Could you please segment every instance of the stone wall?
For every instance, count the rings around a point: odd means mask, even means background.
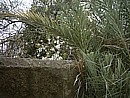
[[[73,98],[75,89],[73,85],[75,78],[77,74],[76,65],[73,61],[69,61],[45,60],[32,59],[18,58],[8,58],[0,57],[0,98]]]

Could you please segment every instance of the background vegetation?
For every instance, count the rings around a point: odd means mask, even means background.
[[[1,46],[1,50],[0,54],[3,56],[20,57],[30,58],[49,59],[75,59],[75,53],[74,55],[75,49],[74,49],[66,44],[68,43],[64,41],[58,36],[56,37],[44,30],[44,31],[39,29],[34,27],[34,26],[23,23],[20,21],[18,21],[18,18],[15,18],[16,20],[8,18],[9,17],[1,17],[1,32],[3,37],[0,44]],[[34,0],[29,11],[33,11],[36,13],[41,14],[45,14],[49,17],[53,17],[54,20],[58,15],[58,11],[59,12],[62,10],[58,8],[59,5],[55,2],[52,1],[54,0],[47,1],[49,0]],[[19,6],[22,6],[22,3],[17,1],[10,1],[9,5],[5,2],[1,2],[1,12],[11,12],[15,13],[19,10],[20,12]],[[15,12],[14,10],[15,8]],[[44,32],[44,35],[43,33]]]
[[[129,98],[130,92],[130,35],[130,28],[129,30],[130,22],[130,17],[129,13],[130,9],[130,4],[129,0],[92,0],[84,1],[83,5],[81,1],[66,2],[68,1],[56,0],[56,8],[61,9],[57,11],[57,17],[53,14],[49,16],[47,12],[43,13],[37,13],[33,10],[29,12],[19,12],[18,14],[6,13],[0,13],[4,17],[17,17],[21,21],[28,25],[41,31],[40,33],[45,35],[52,34],[52,36],[61,38],[61,40],[65,42],[76,51],[76,59],[82,61],[81,66],[79,66],[79,75],[77,75],[76,79],[74,84],[78,85],[74,98]]]

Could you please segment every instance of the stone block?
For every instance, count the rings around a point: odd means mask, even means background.
[[[74,94],[75,88],[73,85],[75,78],[77,74],[76,63],[73,62],[75,61],[54,60],[45,60],[21,58],[12,58],[0,57],[0,98],[73,98]]]

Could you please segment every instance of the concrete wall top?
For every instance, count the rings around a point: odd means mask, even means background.
[[[73,67],[77,64],[73,62],[75,61],[69,60],[45,60],[37,59],[23,58],[16,58],[4,57],[0,57],[0,67],[4,67],[2,66],[9,67],[44,67],[59,68],[63,68],[72,67],[73,65]]]

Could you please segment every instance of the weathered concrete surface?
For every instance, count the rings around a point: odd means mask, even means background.
[[[77,71],[75,65],[76,64],[71,61],[56,61],[44,60],[32,59],[28,59],[20,58],[22,59],[16,58],[8,58],[0,57],[0,98],[73,98],[73,94],[74,90],[73,84],[75,79],[76,74],[77,76]]]

